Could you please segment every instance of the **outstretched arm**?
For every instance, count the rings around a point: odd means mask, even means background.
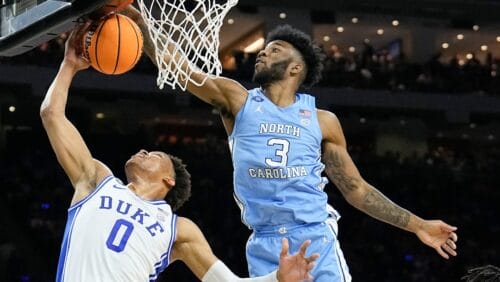
[[[219,109],[223,113],[235,116],[244,102],[248,94],[246,89],[239,83],[231,79],[223,77],[214,78],[208,77],[208,75],[196,69],[190,77],[199,84],[205,80],[205,84],[198,86],[193,83],[188,83],[187,90],[195,96]],[[154,64],[157,64],[155,53],[155,45],[149,34],[148,28],[142,17],[140,12],[131,5],[119,12],[135,21],[140,28],[143,35],[144,41],[143,49]],[[173,60],[179,61],[179,52],[175,52],[178,57],[166,56],[162,58],[166,62]],[[180,67],[186,69],[185,73],[191,73],[189,64],[185,63]],[[171,51],[174,47],[169,46]],[[177,79],[181,80],[184,78],[180,77]]]
[[[318,111],[319,118],[323,134],[323,154],[322,159],[326,166],[326,172],[331,181],[335,184],[347,201],[352,205],[367,214],[375,218],[405,230],[415,233],[422,242],[433,248],[443,257],[447,259],[449,258],[448,254],[455,256],[457,236],[454,232],[457,228],[449,225],[440,220],[424,220],[405,209],[399,206],[386,197],[378,190],[363,179],[348,153],[346,147],[346,142],[339,121],[332,113],[324,111]]]
[[[307,258],[305,254],[310,241],[306,241],[301,247],[299,253],[292,255],[288,255],[288,241],[284,239],[280,256],[280,263],[279,270],[271,273],[265,276],[252,278],[239,278],[234,274],[220,261],[216,258],[201,231],[193,222],[186,218],[179,217],[177,220],[177,235],[172,254],[172,260],[182,260],[201,281],[208,282],[222,282],[226,281],[231,282],[241,282],[245,281],[252,282],[269,282],[274,281],[287,282],[308,280],[312,279],[309,272],[314,266],[314,262],[320,255],[314,254]]]
[[[96,185],[99,180],[110,173],[104,165],[93,159],[89,150],[78,131],[65,115],[65,110],[67,101],[68,91],[73,78],[78,71],[85,69],[89,66],[87,62],[80,57],[74,47],[80,38],[83,28],[77,30],[71,34],[66,44],[65,57],[55,78],[48,90],[41,106],[40,113],[44,127],[46,131],[53,149],[59,162],[68,176],[75,190],[75,195],[72,202],[74,203],[87,195]]]

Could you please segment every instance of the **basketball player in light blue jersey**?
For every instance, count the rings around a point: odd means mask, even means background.
[[[120,282],[155,281],[160,273],[173,261],[182,260],[200,280],[209,282],[228,281],[300,281],[311,278],[308,272],[313,266],[318,254],[306,257],[305,253],[310,241],[305,242],[298,253],[292,256],[288,255],[288,241],[284,240],[280,255],[279,270],[262,277],[250,278],[239,278],[214,256],[206,240],[197,226],[186,218],[176,216],[173,211],[184,203],[190,195],[190,176],[181,160],[162,152],[149,152],[142,150],[130,158],[125,164],[125,168],[128,184],[122,184],[103,163],[94,159],[78,131],[65,116],[65,110],[69,88],[73,78],[78,71],[85,69],[90,65],[78,55],[74,48],[82,41],[80,36],[71,35],[66,47],[65,57],[55,78],[51,85],[41,106],[41,117],[50,141],[59,162],[70,179],[74,189],[74,195],[68,213],[68,218],[63,240],[57,272],[56,281],[83,282]]]
[[[259,52],[256,60],[254,79],[261,87],[248,90],[236,81],[222,77],[214,78],[195,70],[191,78],[198,82],[207,81],[201,86],[188,84],[188,91],[219,110],[228,135],[234,170],[234,196],[241,209],[241,219],[253,232],[246,245],[249,274],[255,276],[267,274],[277,267],[279,262],[278,252],[282,238],[289,238],[292,250],[307,238],[312,240],[311,250],[321,253],[317,265],[312,271],[315,281],[330,282],[352,280],[337,239],[337,225],[338,213],[327,204],[327,195],[323,190],[327,180],[322,175],[323,170],[351,205],[377,219],[413,233],[425,244],[433,248],[444,258],[456,255],[456,228],[438,220],[425,220],[398,206],[362,178],[348,153],[345,140],[339,120],[333,113],[315,108],[315,97],[297,91],[302,86],[312,86],[320,79],[323,56],[320,49],[312,43],[309,36],[289,26],[280,26],[268,35],[265,49]],[[154,45],[148,35],[147,27],[136,10],[130,7],[123,12],[133,18],[141,28],[145,37],[144,49],[151,58],[155,57]],[[166,61],[179,59],[176,57],[164,57]]]

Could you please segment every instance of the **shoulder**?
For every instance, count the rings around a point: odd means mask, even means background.
[[[183,243],[196,241],[196,238],[201,237],[199,236],[204,237],[203,236],[200,229],[199,228],[194,222],[189,219],[185,217],[177,217],[176,227],[177,231],[176,238],[176,243]]]
[[[77,203],[89,196],[92,192],[96,190],[98,186],[102,185],[103,181],[108,177],[113,175],[110,169],[103,163],[97,159],[93,159],[94,165],[94,169],[91,176],[90,175],[91,179],[87,179],[84,181],[78,181],[75,185],[75,189],[73,197],[71,202],[71,206],[73,206]]]
[[[200,248],[206,244],[206,240],[198,226],[194,222],[187,218],[183,217],[177,217],[176,228],[175,241],[172,256],[174,261],[179,259],[185,261],[187,256],[191,255],[196,252],[196,249]]]
[[[317,114],[319,123],[323,136],[323,141],[331,142],[336,143],[345,143],[345,140],[341,124],[337,116],[333,113],[327,110],[317,109]]]
[[[321,127],[327,127],[332,128],[330,127],[339,128],[341,127],[340,122],[337,116],[333,113],[329,111],[320,109],[317,109],[317,114],[319,122]]]
[[[96,159],[93,160],[96,168],[96,173],[95,184],[97,187],[97,184],[101,183],[103,180],[109,176],[112,176],[113,174],[109,167],[102,162]]]

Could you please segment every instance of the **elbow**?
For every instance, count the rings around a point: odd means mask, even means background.
[[[60,116],[64,115],[50,106],[42,105],[40,111],[40,116],[42,120],[43,124],[45,124],[55,120]]]
[[[346,201],[351,205],[357,208],[361,207],[365,197],[369,190],[370,189],[368,184],[364,181],[359,181],[361,182],[357,183],[349,193],[343,193],[343,195]]]

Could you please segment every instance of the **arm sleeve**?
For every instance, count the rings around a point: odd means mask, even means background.
[[[228,282],[278,282],[277,277],[277,270],[274,271],[264,276],[257,277],[251,278],[241,278],[237,276],[222,262],[219,260],[212,265],[203,277],[202,282],[219,282],[223,281]]]

